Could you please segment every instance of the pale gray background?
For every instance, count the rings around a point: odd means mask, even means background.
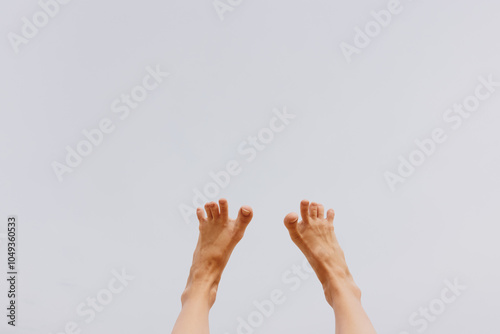
[[[402,1],[405,10],[349,64],[338,47],[342,41],[352,43],[355,28],[371,20],[370,11],[384,9],[388,1],[245,1],[221,21],[210,1],[72,1],[16,55],[11,47],[6,34],[20,31],[22,18],[40,10],[35,0],[1,2],[0,129],[0,233],[5,233],[7,215],[17,214],[20,222],[20,294],[19,327],[15,330],[7,328],[2,310],[1,333],[60,333],[69,320],[82,324],[83,333],[169,333],[180,309],[180,295],[185,283],[197,235],[196,223],[185,224],[178,208],[181,203],[190,204],[194,188],[202,188],[210,179],[207,173],[222,169],[228,160],[242,161],[243,170],[220,194],[229,199],[233,217],[240,205],[249,204],[255,209],[255,218],[228,264],[211,317],[212,333],[236,333],[237,317],[245,318],[254,310],[253,301],[268,298],[272,289],[284,290],[287,300],[255,333],[334,333],[334,319],[315,277],[308,278],[296,292],[283,283],[280,276],[295,263],[302,263],[302,256],[289,239],[281,220],[305,197],[335,208],[337,232],[356,280],[362,289],[364,305],[379,333],[417,332],[408,323],[409,316],[438,296],[446,279],[458,278],[468,289],[427,329],[426,333],[492,333],[498,331],[500,258],[497,233],[499,229],[500,171],[500,89],[457,131],[453,131],[441,120],[445,110],[475,91],[478,76],[491,74],[500,81],[499,4],[492,1]],[[426,137],[437,125],[447,129],[450,138],[405,183],[391,193],[382,174],[397,167],[397,156],[411,153],[414,139]],[[113,119],[117,129],[60,184],[52,170],[51,162],[64,160],[66,145],[76,146],[84,128],[93,128],[104,116]],[[146,67],[158,64],[172,74],[123,122],[110,111],[110,102],[141,82]],[[273,108],[285,108],[297,117],[252,163],[245,163],[237,151],[238,144],[268,125]],[[77,305],[107,286],[112,270],[124,268],[136,279],[87,326],[75,312]],[[0,261],[5,269],[5,240],[0,239]],[[5,306],[5,279],[0,280],[0,302]]]

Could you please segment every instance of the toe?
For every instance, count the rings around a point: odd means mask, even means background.
[[[284,222],[284,223],[290,234],[292,238],[298,237],[299,236],[297,226],[299,217],[298,216],[296,213],[290,213],[285,217]]]
[[[317,214],[318,218],[324,219],[324,206],[322,204],[318,204],[318,210]]]
[[[333,224],[334,219],[335,215],[335,213],[333,209],[329,209],[327,212],[327,220],[331,223]]]
[[[205,222],[206,220],[206,218],[205,213],[204,213],[202,208],[197,208],[196,212],[197,216],[198,219],[200,223]]]
[[[211,209],[211,204],[213,203],[206,203],[205,205],[205,209],[207,216],[209,220],[213,219],[213,217]]]
[[[296,228],[298,221],[298,215],[295,213],[290,213],[285,217],[284,222],[286,227],[290,229],[291,228]]]
[[[309,201],[307,200],[302,200],[300,204],[300,209],[302,220],[306,223],[310,222],[309,221]]]
[[[251,207],[247,206],[242,206],[239,211],[238,216],[236,220],[237,224],[242,225],[246,228],[246,226],[252,219],[253,215],[253,211]]]
[[[226,199],[220,199],[219,202],[220,210],[220,214],[221,218],[226,219],[228,219],[228,203]]]
[[[317,218],[318,212],[318,207],[317,203],[313,202],[312,202],[309,207],[309,214],[312,219]]]
[[[218,219],[220,215],[219,208],[219,207],[216,202],[211,202],[210,205],[210,210],[214,219]]]

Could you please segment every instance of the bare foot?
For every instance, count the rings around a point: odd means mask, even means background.
[[[198,242],[193,257],[193,261],[188,280],[187,285],[182,297],[183,304],[189,297],[199,295],[207,298],[210,306],[214,303],[219,282],[223,271],[229,259],[232,252],[237,244],[243,237],[245,230],[252,218],[253,214],[252,210],[249,206],[244,206],[240,208],[238,216],[236,220],[230,219],[228,215],[228,203],[226,199],[221,199],[218,206],[215,202],[206,203],[205,207],[206,215],[201,208],[197,208],[197,214],[199,221],[199,235]]]
[[[356,298],[360,297],[360,290],[356,285],[348,268],[345,260],[344,253],[339,244],[335,235],[333,222],[335,213],[333,209],[329,209],[326,214],[326,219],[323,205],[303,200],[300,205],[300,210],[302,219],[299,223],[299,216],[295,213],[290,213],[285,217],[284,222],[290,234],[292,240],[305,255],[323,286],[326,298],[329,304],[333,307],[337,298],[342,298],[347,294]]]

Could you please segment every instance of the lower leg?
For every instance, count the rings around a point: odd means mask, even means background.
[[[189,333],[198,334],[209,334],[209,312],[215,300],[219,279],[213,270],[211,273],[202,273],[201,271],[197,273],[191,269],[187,284],[181,298],[182,308],[179,316],[176,322],[172,334],[179,334]]]
[[[196,212],[200,223],[199,228],[200,232],[198,242],[193,257],[193,262],[186,287],[181,297],[182,309],[171,334],[209,334],[209,312],[215,301],[218,287],[223,271],[235,246],[241,239],[248,224],[252,218],[252,209],[246,206],[241,208],[237,220],[229,219],[228,214],[228,205],[226,200],[221,199],[218,206],[214,201],[205,205],[206,216],[200,208]]]
[[[328,210],[326,220],[323,205],[301,201],[301,213],[302,221],[299,222],[298,214],[292,213],[285,217],[285,224],[293,241],[305,255],[318,277],[323,286],[326,299],[335,312],[336,334],[376,334],[375,330],[361,304],[361,293],[354,281],[346,263],[344,255],[335,235],[333,223],[334,211]]]

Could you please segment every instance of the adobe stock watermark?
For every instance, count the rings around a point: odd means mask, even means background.
[[[113,269],[111,273],[113,276],[108,282],[105,288],[98,291],[95,295],[87,297],[84,301],[77,305],[76,310],[76,315],[81,318],[79,321],[70,321],[64,324],[63,328],[54,333],[48,333],[51,334],[79,334],[83,332],[83,327],[94,321],[97,316],[97,314],[103,312],[114,299],[117,295],[122,293],[129,284],[130,282],[134,280],[134,277],[126,273],[125,269],[121,269],[121,273]]]
[[[450,132],[458,130],[463,124],[468,119],[480,108],[481,104],[493,96],[500,84],[500,82],[494,81],[492,73],[486,77],[482,76],[478,77],[479,84],[475,88],[474,92],[464,98],[462,102],[453,104],[453,106],[445,110],[442,117],[448,129],[444,126],[435,128],[431,131],[430,135],[422,139],[416,139],[414,142],[416,148],[405,156],[401,155],[398,156],[399,164],[397,168],[393,171],[386,171],[384,174],[385,181],[392,192],[396,191],[397,186],[404,183],[416,172],[417,168],[421,166],[426,162],[428,158],[435,154],[438,147],[448,140]]]
[[[214,0],[213,3],[214,8],[218,16],[221,21],[224,21],[226,13],[231,12],[232,12],[237,8],[243,3],[243,0]]]
[[[108,117],[104,117],[98,123],[96,127],[82,130],[82,138],[75,146],[66,145],[66,157],[63,162],[53,161],[51,166],[59,182],[63,182],[63,176],[68,173],[71,173],[83,162],[84,158],[89,156],[94,150],[104,142],[105,136],[110,134],[115,131],[117,122]],[[160,68],[160,65],[156,65],[156,69],[150,66],[146,66],[146,74],[143,78],[142,82],[133,87],[129,93],[123,93],[112,102],[110,108],[111,111],[121,122],[128,118],[131,112],[139,107],[141,102],[145,100],[151,92],[158,88],[165,78],[171,75]]]
[[[286,127],[297,116],[288,112],[285,106],[281,111],[277,108],[273,109],[273,116],[269,121],[268,126],[263,128],[254,135],[249,136],[237,146],[237,151],[240,157],[227,162],[223,170],[209,172],[209,176],[211,180],[199,189],[195,188],[193,191],[194,194],[190,204],[181,203],[178,208],[186,224],[191,223],[191,218],[196,217],[196,207],[203,207],[205,203],[217,199],[222,189],[227,188],[232,178],[240,174],[243,170],[243,164],[253,162],[261,151],[265,150],[274,140],[276,135],[284,131]],[[243,162],[238,161],[243,158]]]
[[[24,16],[21,18],[21,22],[20,34],[13,32],[9,32],[7,36],[12,48],[16,54],[19,54],[21,45],[26,45],[39,34],[40,30],[49,24],[49,22],[59,14],[63,6],[71,2],[71,0],[38,0],[39,9],[29,17]]]
[[[409,316],[408,322],[411,329],[399,332],[401,334],[423,333],[429,328],[431,324],[436,322],[442,314],[444,314],[451,304],[455,303],[462,294],[467,288],[466,286],[461,284],[457,277],[453,281],[447,280],[444,281],[444,287],[441,291],[438,297],[431,300],[425,305],[421,307]]]
[[[239,334],[252,334],[265,323],[266,319],[270,318],[276,311],[287,299],[287,293],[294,292],[300,288],[304,282],[314,275],[314,271],[306,259],[304,259],[300,265],[294,264],[289,269],[282,273],[281,278],[281,283],[287,288],[275,288],[269,293],[269,297],[262,300],[255,300],[252,304],[252,310],[245,316],[238,316],[237,319],[238,324],[234,333]],[[229,334],[227,331],[223,334]]]
[[[339,45],[341,51],[348,63],[352,62],[354,56],[359,54],[371,44],[373,40],[381,34],[383,30],[390,26],[394,18],[402,13],[405,8],[400,0],[389,0],[386,5],[385,9],[370,11],[370,20],[366,22],[362,28],[358,26],[354,26],[354,37],[351,43],[349,43],[342,41]]]

